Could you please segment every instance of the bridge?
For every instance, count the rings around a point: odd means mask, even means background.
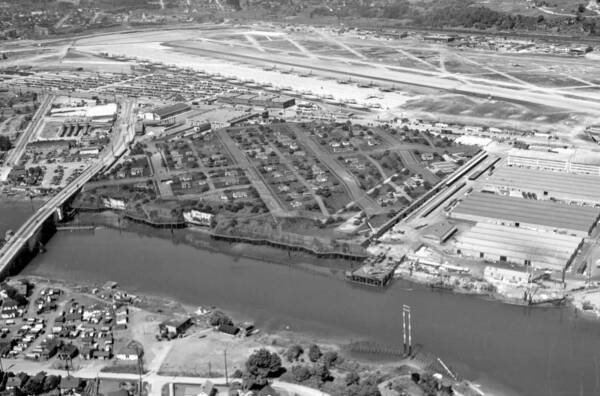
[[[133,113],[133,102],[123,101],[119,117],[115,123],[115,135],[111,140],[111,144],[103,150],[100,158],[92,165],[87,168],[75,179],[38,209],[35,214],[22,225],[0,250],[0,280],[6,278],[12,271],[17,258],[28,247],[30,252],[35,249],[36,239],[43,226],[65,202],[71,198],[84,184],[101,171],[110,167],[120,156],[124,154],[135,135]]]

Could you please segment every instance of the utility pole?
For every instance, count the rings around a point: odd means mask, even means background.
[[[229,385],[228,379],[228,375],[227,358],[227,351],[225,348],[224,353],[224,357],[225,373],[226,385]]]
[[[412,331],[411,314],[411,310],[409,305],[403,305],[402,309],[403,309],[402,313],[403,327],[403,350],[405,356],[410,356],[412,353]]]
[[[403,305],[402,317],[403,331],[403,354],[406,355],[407,343],[406,324],[406,314],[405,309],[406,305]]]
[[[138,396],[142,394],[142,387],[143,383],[142,382],[143,362],[143,355],[142,353],[143,349],[139,346],[136,348],[137,352],[137,366],[139,378],[138,392]]]

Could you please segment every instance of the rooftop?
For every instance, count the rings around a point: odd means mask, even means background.
[[[449,236],[456,232],[457,228],[452,224],[446,221],[441,222],[427,226],[423,231],[423,237],[440,241],[444,241],[449,238]]]
[[[550,267],[563,268],[578,247],[583,238],[549,232],[542,232],[520,228],[484,223],[479,223],[458,237],[457,248],[464,250],[471,250],[501,256],[541,263]]]
[[[175,103],[175,104],[163,106],[161,107],[155,108],[153,112],[160,117],[166,117],[173,114],[178,113],[184,112],[190,110],[191,108],[188,104],[184,103]]]
[[[499,186],[504,186],[530,192],[548,192],[549,196],[555,196],[564,199],[582,200],[592,202],[600,202],[600,177],[593,175],[588,175],[546,171],[525,168],[509,167],[501,167],[496,169],[492,175],[483,180],[488,184]]]
[[[600,209],[575,205],[571,205],[543,200],[532,200],[479,192],[474,192],[453,210],[453,214],[486,217],[491,219],[502,220],[524,224],[526,223],[555,228],[581,231],[587,233],[600,215]]]
[[[584,149],[556,149],[552,151],[530,150],[514,148],[508,151],[508,156],[521,157],[535,159],[555,161],[567,161],[580,164],[600,165],[600,155],[596,152]]]

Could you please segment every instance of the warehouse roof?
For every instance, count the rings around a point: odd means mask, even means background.
[[[542,160],[559,161],[567,161],[582,164],[594,164],[598,165],[600,162],[597,152],[587,149],[576,149],[572,148],[566,149],[557,149],[552,151],[528,150],[516,148],[513,148],[508,151],[509,156],[525,158],[534,160],[538,159]]]
[[[257,96],[253,94],[242,94],[237,97],[237,99],[244,100],[250,100],[256,98]]]
[[[583,238],[549,232],[541,232],[522,228],[510,227],[486,223],[476,223],[478,224],[460,236],[457,243],[457,249],[471,250],[521,260],[527,260],[544,263],[551,267],[564,267],[580,244]]]
[[[277,98],[273,99],[273,102],[277,103],[281,103],[286,102],[292,100],[296,100],[292,97],[286,96],[278,96]]]
[[[474,192],[453,210],[453,214],[476,216],[525,224],[526,223],[555,228],[588,232],[600,215],[600,209],[574,205],[570,205],[544,200],[539,201],[478,192]]]
[[[585,200],[593,202],[600,201],[600,176],[555,172],[513,167],[500,167],[494,171],[492,175],[486,179],[487,183],[499,186],[506,186],[531,192],[538,191],[547,191],[550,196],[573,197],[570,199],[579,200]]]
[[[158,108],[154,109],[153,113],[157,115],[161,118],[168,117],[168,116],[184,112],[189,110],[192,108],[188,104],[184,103],[175,103],[175,104],[163,106]]]
[[[457,227],[444,220],[443,222],[433,224],[427,227],[423,231],[423,237],[429,239],[434,240],[438,242],[442,242],[446,241],[449,237],[457,231]]]

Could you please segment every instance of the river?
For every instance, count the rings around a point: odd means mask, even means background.
[[[16,231],[34,212],[38,208],[44,203],[38,200],[34,201],[1,200],[0,203],[0,239],[5,236],[6,231],[11,230]]]
[[[39,256],[24,270],[24,274],[86,282],[118,281],[123,288],[135,292],[168,296],[193,305],[215,305],[245,318],[252,318],[262,329],[277,330],[289,325],[292,329],[328,339],[369,340],[384,345],[399,347],[401,342],[401,305],[411,305],[413,320],[413,338],[427,350],[449,362],[463,377],[487,383],[492,378],[520,395],[600,395],[600,324],[583,319],[567,308],[530,308],[506,305],[474,297],[434,291],[402,281],[395,282],[386,292],[366,290],[333,278],[298,270],[293,267],[226,255],[174,244],[169,240],[101,228],[93,234],[58,232],[47,245],[48,252]]]

